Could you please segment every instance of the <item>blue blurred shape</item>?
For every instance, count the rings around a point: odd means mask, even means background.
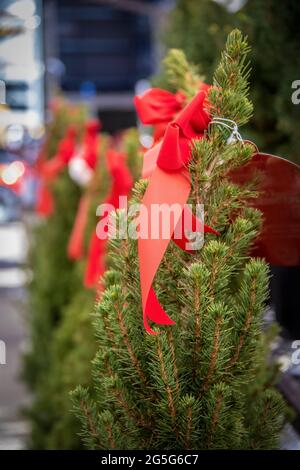
[[[83,99],[87,100],[93,98],[96,94],[96,87],[94,83],[91,81],[87,80],[83,82],[82,82],[80,86],[80,94]]]

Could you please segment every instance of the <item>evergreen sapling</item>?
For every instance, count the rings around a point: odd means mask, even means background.
[[[228,173],[251,159],[254,150],[251,144],[240,142],[226,143],[229,136],[222,125],[210,125],[204,139],[194,141],[191,162],[189,166],[192,182],[192,189],[189,202],[194,205],[200,201],[205,206],[205,222],[219,231],[221,236],[206,234],[203,248],[192,254],[185,253],[171,243],[155,279],[155,288],[160,302],[177,325],[161,328],[157,336],[148,335],[143,328],[138,264],[137,241],[131,239],[111,240],[111,267],[104,277],[106,288],[97,306],[94,325],[98,342],[97,353],[92,365],[93,381],[90,388],[77,387],[73,394],[76,413],[81,421],[83,441],[89,449],[264,449],[276,448],[284,417],[284,405],[270,378],[265,339],[261,326],[268,293],[268,267],[263,260],[250,258],[249,252],[262,224],[262,214],[247,205],[247,201],[255,196],[255,185],[239,186],[230,181]],[[240,126],[247,123],[253,112],[248,96],[249,68],[245,59],[249,50],[246,39],[235,29],[229,36],[208,96],[210,116],[234,120]],[[186,61],[182,53],[172,52],[177,63],[173,70],[173,87],[177,67],[181,88],[190,98],[193,69],[188,70]],[[142,179],[135,187],[133,203],[140,201],[148,184]],[[115,217],[119,220],[123,213],[118,211]],[[186,70],[186,83],[182,79]]]

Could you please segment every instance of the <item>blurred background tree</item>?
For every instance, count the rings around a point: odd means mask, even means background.
[[[54,332],[61,320],[63,308],[68,304],[81,283],[81,277],[74,262],[67,258],[67,246],[81,191],[70,177],[66,168],[51,185],[55,209],[50,216],[42,220],[35,226],[31,239],[31,249],[29,257],[30,266],[34,275],[29,287],[30,293],[30,314],[28,318],[28,327],[31,340],[31,347],[24,357],[23,376],[30,389],[35,395],[32,405],[27,411],[32,424],[32,442],[35,442],[34,447],[38,447],[43,438],[49,431],[48,420],[49,407],[44,404],[52,401],[49,395],[46,400],[41,399],[48,379],[51,362],[51,353],[52,341]],[[54,156],[58,150],[59,143],[71,123],[77,125],[80,135],[86,115],[84,108],[70,106],[60,98],[54,105],[52,121],[48,123],[47,138],[44,145],[42,158],[48,159]]]
[[[299,119],[300,115],[300,105],[294,105],[291,98],[293,92],[292,85],[293,81],[299,79],[300,61],[300,31],[299,27],[300,5],[299,0],[287,0],[283,2],[276,0],[250,0],[242,2],[203,0],[199,3],[193,0],[178,0],[176,7],[172,12],[167,31],[164,35],[166,47],[177,47],[183,49],[190,61],[201,65],[201,70],[207,82],[211,83],[214,69],[226,36],[233,27],[238,27],[248,37],[252,47],[250,58],[252,66],[251,83],[251,98],[254,104],[255,113],[243,136],[253,140],[261,150],[279,155],[299,163],[300,159],[299,143],[300,137]],[[233,7],[242,7],[236,11],[232,11]]]
[[[92,326],[95,297],[95,289],[87,289],[83,282],[86,257],[75,263],[67,258],[66,250],[71,230],[68,218],[68,231],[62,225],[62,218],[66,218],[70,210],[74,220],[75,203],[78,203],[78,196],[66,192],[70,185],[80,189],[72,181],[66,186],[65,178],[69,176],[65,175],[57,183],[61,189],[58,209],[64,204],[73,205],[66,211],[59,210],[40,228],[44,237],[46,227],[50,234],[55,234],[55,246],[50,247],[55,256],[50,260],[46,253],[49,249],[49,239],[44,244],[42,237],[36,240],[34,263],[33,267],[35,276],[32,288],[32,301],[39,301],[38,308],[34,304],[32,339],[34,347],[27,359],[27,381],[30,381],[33,374],[35,381],[34,388],[35,398],[29,412],[31,423],[31,449],[79,449],[83,446],[78,436],[80,429],[79,421],[70,411],[72,407],[69,393],[79,383],[89,387],[91,380],[91,361],[96,351],[96,340]],[[86,254],[89,240],[97,224],[96,209],[100,202],[104,201],[108,194],[112,183],[108,168],[104,163],[106,151],[114,140],[106,135],[101,135],[101,144],[99,148],[99,159],[92,179],[85,191],[90,197],[89,213],[84,235],[85,251]],[[121,137],[121,148],[127,155],[127,164],[135,181],[139,178],[142,159],[139,150],[140,146],[136,129],[127,129]],[[60,237],[59,244],[57,239],[58,233]]]

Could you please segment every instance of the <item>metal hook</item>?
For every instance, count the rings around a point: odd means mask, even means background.
[[[227,145],[237,141],[244,142],[242,137],[238,130],[238,126],[235,121],[231,120],[231,119],[219,117],[215,117],[210,123],[211,124],[215,124],[220,125],[232,131],[227,141]]]

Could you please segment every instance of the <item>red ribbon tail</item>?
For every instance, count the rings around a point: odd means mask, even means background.
[[[219,236],[220,234],[221,233],[211,227],[205,224],[204,225],[204,232],[207,233],[211,233]]]
[[[51,215],[53,213],[54,209],[54,202],[52,194],[50,190],[47,186],[43,180],[40,183],[37,194],[36,209],[37,214],[41,216],[47,217]]]
[[[161,325],[170,325],[175,323],[169,317],[159,303],[152,286],[156,274],[172,236],[175,227],[180,219],[183,208],[188,198],[190,190],[190,181],[184,171],[178,171],[171,174],[157,167],[156,168],[149,182],[146,192],[143,198],[142,205],[146,210],[140,212],[139,221],[140,227],[150,227],[155,229],[155,222],[152,218],[152,205],[163,205],[169,207],[175,202],[177,208],[172,219],[171,217],[167,236],[163,237],[160,230],[158,238],[148,234],[144,237],[141,232],[138,241],[138,247],[140,267],[140,278],[143,306],[143,318],[146,331],[151,334],[156,334],[150,327],[148,321],[150,320]]]
[[[69,241],[67,250],[69,258],[75,260],[81,259],[84,254],[84,234],[87,222],[89,208],[90,204],[90,197],[85,195],[81,197],[78,207],[77,212]]]
[[[97,288],[100,278],[105,272],[105,264],[104,260],[105,252],[106,240],[100,240],[95,232],[94,232],[91,238],[88,253],[88,258],[84,278],[84,285],[88,288]]]
[[[58,176],[66,166],[66,162],[62,158],[61,154],[58,154],[52,158],[44,163],[41,171],[43,176],[48,180],[53,180],[58,177]]]
[[[154,288],[150,288],[144,311],[143,318],[144,326],[147,332],[154,335],[158,334],[149,326],[148,320],[152,320],[151,321],[161,325],[174,325],[175,323],[166,313],[160,304],[153,289]]]

